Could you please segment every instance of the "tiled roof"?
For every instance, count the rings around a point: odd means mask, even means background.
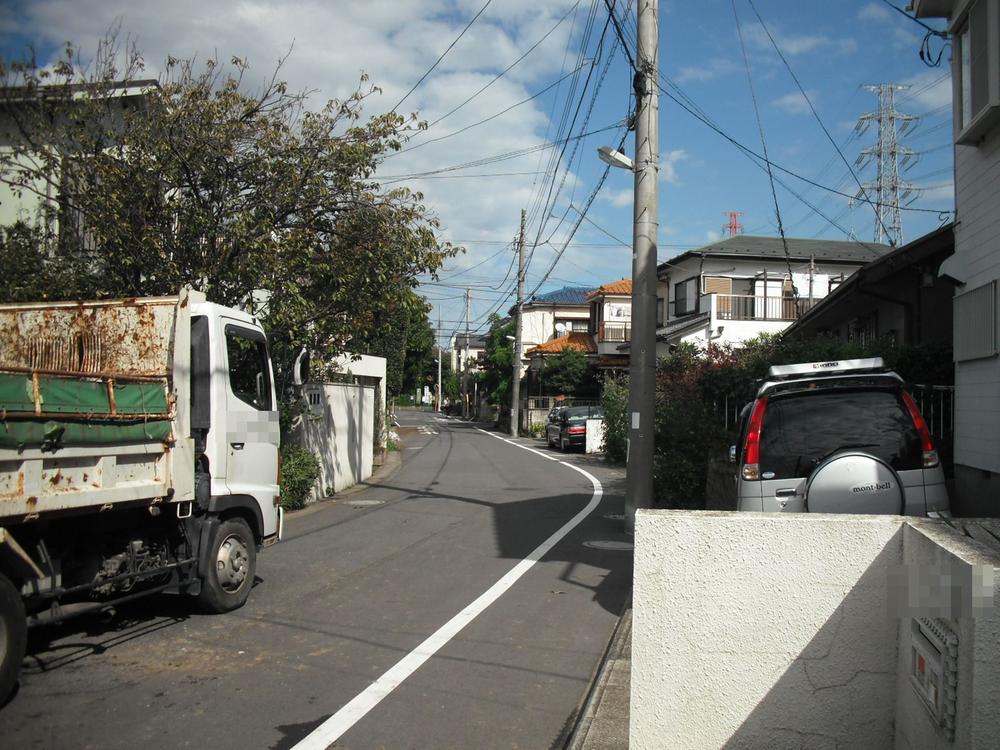
[[[537,304],[566,305],[586,305],[588,294],[592,292],[592,288],[586,287],[566,286],[566,287],[542,294],[535,295],[525,302],[526,305]]]
[[[787,238],[788,256],[795,260],[838,261],[865,264],[889,252],[894,248],[887,245],[870,242]],[[786,257],[781,238],[743,235],[738,235],[683,253],[668,260],[666,264],[661,263],[660,267],[674,265],[689,257],[711,256],[761,258]]]
[[[623,278],[619,280],[605,284],[588,294],[588,298],[592,298],[604,295],[631,295],[632,291],[632,282],[630,278]]]
[[[553,339],[538,345],[528,350],[525,354],[529,356],[533,354],[552,354],[559,353],[567,349],[579,351],[586,353],[597,353],[597,348],[591,334],[582,332],[572,332],[564,336]]]

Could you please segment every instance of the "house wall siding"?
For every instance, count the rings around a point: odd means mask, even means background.
[[[1000,360],[992,358],[956,363],[955,463],[957,512],[995,515],[999,510],[991,500],[1000,499],[993,496],[1000,484],[1000,383]],[[997,186],[1000,182],[1000,128],[994,128],[978,146],[955,146],[957,220],[955,231],[956,253],[969,273],[965,286],[959,288],[959,292],[973,289],[1000,278],[1000,197]],[[955,320],[956,327],[964,323],[960,320]]]

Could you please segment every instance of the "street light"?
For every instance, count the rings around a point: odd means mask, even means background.
[[[607,146],[602,146],[597,149],[599,157],[601,160],[613,167],[634,171],[635,166],[633,161],[626,155],[618,151]]]

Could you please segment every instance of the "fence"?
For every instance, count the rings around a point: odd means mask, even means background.
[[[792,321],[797,319],[816,304],[818,300],[798,299],[783,297],[775,297],[716,294],[717,312],[718,319],[739,321],[770,320]]]

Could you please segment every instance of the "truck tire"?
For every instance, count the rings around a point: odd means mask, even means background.
[[[249,525],[241,518],[236,517],[223,521],[215,527],[208,558],[209,564],[203,578],[199,601],[206,610],[213,613],[224,613],[243,606],[253,585],[256,559],[256,542]]]
[[[4,703],[17,682],[26,647],[26,621],[24,608],[19,592],[7,577],[0,573],[0,707]]]

